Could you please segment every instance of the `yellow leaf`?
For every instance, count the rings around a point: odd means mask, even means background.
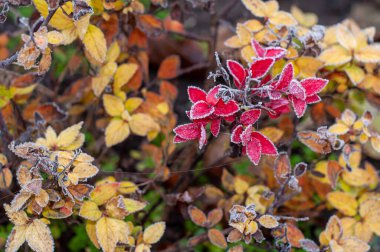
[[[128,198],[124,198],[123,201],[125,205],[125,207],[128,212],[128,214],[131,214],[141,210],[148,204],[144,202],[143,202]]]
[[[319,59],[324,62],[326,66],[335,66],[342,65],[348,62],[352,59],[351,53],[341,46],[337,45],[335,45],[325,50],[320,54]]]
[[[249,63],[252,62],[252,58],[256,56],[256,55],[252,47],[253,46],[248,45],[244,47],[243,47],[240,52],[242,57],[245,61]]]
[[[82,205],[79,212],[79,216],[88,220],[95,221],[96,221],[102,216],[102,212],[99,210],[98,206],[95,202],[91,201],[84,201]]]
[[[293,16],[291,14],[284,11],[277,11],[276,14],[270,17],[269,20],[270,23],[276,26],[293,26],[297,24],[297,22]]]
[[[46,224],[42,221],[39,219],[34,219],[28,226],[25,234],[26,240],[31,249],[37,252],[49,252],[49,251],[53,252],[54,248],[54,244],[52,236],[50,230]]]
[[[86,221],[86,222],[85,226],[87,234],[91,241],[94,245],[96,248],[100,249],[100,247],[97,236],[96,235],[96,222],[90,221]]]
[[[160,240],[164,233],[166,227],[165,222],[158,222],[151,225],[146,228],[143,234],[143,241],[148,244],[153,244],[157,243]]]
[[[248,189],[249,188],[249,184],[245,181],[238,177],[235,177],[234,180],[234,188],[237,194],[241,194],[245,193]]]
[[[108,49],[106,57],[106,62],[115,62],[119,56],[120,54],[120,49],[119,45],[117,41],[116,41],[112,43]]]
[[[115,90],[118,90],[123,86],[128,83],[136,72],[138,68],[138,65],[133,63],[126,63],[128,64],[123,64],[118,67],[115,74],[114,79],[114,83],[113,85]]]
[[[61,44],[64,40],[64,38],[63,34],[57,31],[50,31],[50,33],[49,31],[47,35],[48,43],[50,44],[57,45]]]
[[[38,205],[43,208],[44,207],[48,204],[49,200],[49,196],[47,192],[45,190],[41,189],[40,193],[38,193],[40,194],[35,196],[35,200]]]
[[[273,14],[277,12],[279,7],[277,1],[270,1],[264,2],[260,0],[242,0],[242,2],[249,11],[254,15],[258,17],[269,17],[273,15]]]
[[[169,106],[167,102],[161,102],[163,103],[159,103],[157,106],[157,109],[161,114],[166,115],[169,111],[170,107],[169,109]]]
[[[340,240],[339,243],[343,250],[341,251],[350,251],[361,252],[365,252],[369,251],[370,247],[367,243],[355,237],[348,237]],[[333,251],[335,251],[334,249]]]
[[[316,14],[312,13],[305,13],[300,9],[296,6],[292,6],[291,9],[291,13],[293,16],[298,22],[300,24],[306,27],[311,27],[318,23],[318,18]]]
[[[17,226],[20,226],[25,224],[30,220],[25,212],[26,211],[14,211],[9,204],[4,204],[4,209],[10,221]]]
[[[276,143],[278,143],[284,134],[284,131],[278,128],[269,126],[260,130],[261,133],[263,134],[273,142]]]
[[[63,8],[58,8],[48,24],[55,28],[61,30],[74,28],[74,21],[68,16],[72,13],[73,9],[73,5],[72,2],[67,2],[61,7]],[[45,19],[48,15],[49,10],[48,9],[48,5],[46,1],[44,0],[33,0],[33,2],[36,8],[41,14]]]
[[[371,45],[364,47],[361,48],[355,51],[354,57],[355,59],[356,60],[363,63],[379,63],[380,61],[380,45],[376,44],[377,45]]]
[[[355,86],[364,80],[365,76],[365,73],[363,69],[355,65],[352,65],[344,67],[344,70],[351,81]]]
[[[334,215],[330,217],[325,230],[320,234],[319,238],[321,245],[329,245],[330,241],[333,240],[338,240],[341,238],[342,234],[342,228],[340,220],[336,215]]]
[[[224,45],[230,48],[239,48],[243,46],[243,45],[240,40],[238,36],[236,35],[233,36],[227,39],[224,43]]]
[[[101,247],[104,252],[114,252],[118,242],[123,243],[128,243],[128,239],[129,231],[128,224],[122,220],[115,219],[113,218],[103,217],[98,220],[95,227],[96,229],[96,235],[98,239],[99,243]]]
[[[91,81],[92,88],[94,93],[96,96],[100,96],[101,94],[104,90],[108,84],[110,82],[111,78],[110,76],[99,76],[97,77],[93,77]],[[117,65],[114,63],[112,64],[114,64]],[[116,65],[115,67],[116,70]]]
[[[262,23],[258,20],[254,19],[250,20],[249,20],[243,23],[243,24],[247,30],[249,30],[251,32],[257,32],[263,28],[264,27]]]
[[[331,192],[327,195],[327,199],[330,204],[335,208],[339,210],[342,213],[348,216],[352,216],[356,215],[357,211],[358,203],[354,197],[347,193],[337,191],[335,192]]]
[[[120,186],[118,190],[120,192],[118,193],[126,194],[130,194],[136,192],[138,188],[135,183],[127,181],[122,181],[124,182],[120,182]]]
[[[104,204],[110,199],[114,196],[115,196],[119,187],[119,184],[117,183],[106,183],[95,187],[95,189],[91,192],[90,196],[90,200],[97,204],[99,206]]]
[[[72,43],[77,37],[78,36],[76,27],[74,26],[69,29],[62,30],[63,40],[62,44],[67,45]]]
[[[375,137],[371,137],[371,144],[375,151],[379,152],[380,154],[380,136],[373,136]]]
[[[21,246],[25,241],[26,239],[26,235],[27,225],[23,225],[19,226],[15,226],[12,230],[8,237],[5,247],[5,251],[8,252],[14,252],[18,251]]]
[[[349,127],[346,125],[341,123],[337,123],[335,124],[331,126],[330,125],[329,132],[332,134],[341,135],[345,134],[349,131]]]
[[[259,228],[257,222],[255,221],[250,221],[245,227],[245,229],[244,234],[247,235],[252,235],[256,233]]]
[[[86,33],[83,39],[83,43],[85,47],[88,52],[95,60],[100,62],[103,63],[106,57],[107,47],[105,38],[103,33],[99,28],[94,25],[90,24]]]
[[[343,113],[342,114],[341,118],[344,123],[345,124],[349,126],[352,126],[356,120],[356,115],[353,111],[349,109],[345,109]]]
[[[87,163],[81,163],[77,165],[75,165],[75,166],[71,173],[68,174],[74,174],[80,179],[85,179],[90,178],[94,176],[98,173],[98,168],[95,166],[91,164]]]
[[[251,41],[251,34],[249,30],[247,30],[247,29],[243,24],[239,23],[238,22],[236,29],[237,35],[240,41],[240,44],[243,45],[248,45]]]
[[[337,27],[336,34],[337,40],[340,45],[346,49],[350,51],[356,48],[357,45],[356,40],[353,34],[344,26],[340,24]]]
[[[130,129],[128,123],[121,119],[115,118],[113,118],[108,125],[105,131],[105,140],[107,147],[109,147],[117,144],[123,141],[128,137],[130,133]]]
[[[141,136],[145,136],[151,131],[159,129],[159,126],[153,119],[150,115],[141,113],[137,113],[137,114],[132,115],[129,124],[130,127],[132,132],[137,135]]]
[[[310,77],[314,77],[319,69],[323,67],[323,62],[318,59],[312,57],[302,56],[296,60],[295,64],[299,69],[299,73],[298,75],[301,79]]]
[[[75,21],[76,33],[79,37],[82,41],[87,32],[90,24],[90,19],[91,15],[90,14],[86,14],[86,15],[80,18],[79,20]]]
[[[107,113],[108,114],[113,117],[120,117],[124,111],[125,109],[125,107],[122,99],[118,97],[113,95],[105,94],[103,97],[103,104],[105,109]]]
[[[143,101],[143,99],[137,97],[133,97],[128,99],[127,100],[124,105],[126,110],[130,113],[134,112],[142,103]]]
[[[74,125],[64,130],[58,135],[57,140],[58,145],[61,149],[70,150],[74,150],[79,148],[83,145],[84,139],[84,134],[80,133],[81,127],[82,129],[83,122]]]

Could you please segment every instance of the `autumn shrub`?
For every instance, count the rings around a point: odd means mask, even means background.
[[[251,19],[239,19],[236,24],[229,24],[222,18],[238,1],[231,1],[218,13],[218,1],[116,0],[112,1],[94,0],[9,0],[0,3],[0,20],[4,29],[0,37],[0,128],[1,132],[0,181],[2,212],[0,231],[0,246],[8,252],[30,249],[37,252],[60,251],[224,251],[344,251],[378,251],[380,230],[380,201],[378,168],[380,157],[379,111],[380,97],[380,44],[375,42],[375,28],[361,29],[351,18],[329,27],[318,25],[318,17],[293,6],[290,12],[279,10],[278,1],[242,0],[241,11],[250,12]],[[186,16],[200,11],[210,16],[209,37],[203,37],[185,26]],[[233,34],[225,39],[217,32],[225,26],[232,28]]]

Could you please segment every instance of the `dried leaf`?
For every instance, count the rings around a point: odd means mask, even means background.
[[[227,243],[226,239],[223,234],[219,230],[215,229],[210,229],[207,234],[209,239],[211,243],[220,248],[225,249],[227,248]]]
[[[158,222],[151,225],[146,228],[143,234],[143,239],[145,243],[150,244],[154,244],[158,242],[160,240],[164,233],[166,227],[165,222]]]

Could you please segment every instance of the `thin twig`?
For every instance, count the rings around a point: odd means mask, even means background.
[[[13,62],[17,60],[18,54],[18,52],[15,53],[15,54],[8,58],[4,60],[0,61],[0,68],[4,68],[9,65],[13,63]]]

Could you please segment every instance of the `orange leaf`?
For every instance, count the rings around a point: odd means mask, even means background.
[[[180,59],[178,55],[173,55],[169,56],[163,60],[159,68],[157,76],[160,79],[171,79],[177,77],[179,72],[180,66]]]
[[[227,247],[227,243],[226,239],[221,231],[220,231],[216,229],[210,229],[208,232],[208,237],[211,243],[220,248],[225,249]]]

